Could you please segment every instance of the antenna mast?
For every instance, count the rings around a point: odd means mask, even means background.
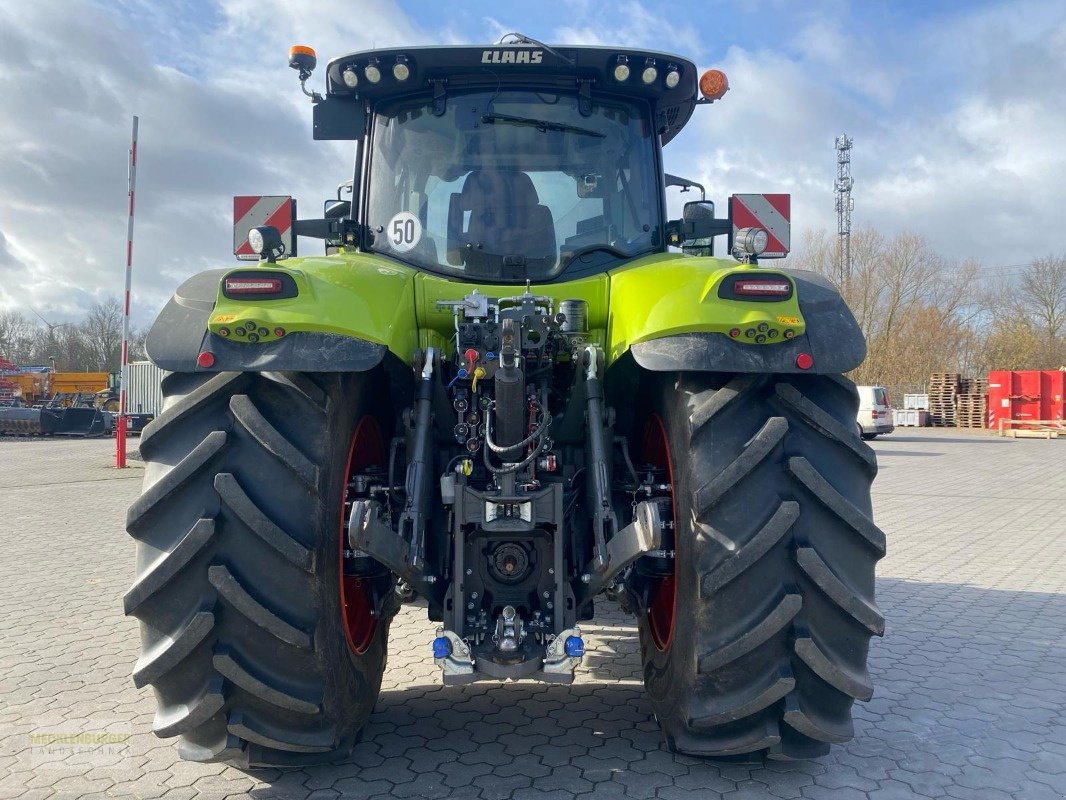
[[[835,148],[837,152],[837,175],[835,185],[836,205],[838,229],[837,254],[837,269],[839,286],[844,286],[851,278],[851,254],[850,249],[851,215],[854,205],[851,193],[854,182],[851,175],[851,151],[854,140],[843,132],[835,141]]]

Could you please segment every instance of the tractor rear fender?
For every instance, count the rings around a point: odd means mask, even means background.
[[[168,371],[290,371],[356,372],[369,370],[380,364],[390,350],[406,361],[418,346],[414,314],[413,271],[357,253],[340,256],[286,260],[275,264],[206,271],[189,278],[177,290],[151,327],[145,346],[150,360]],[[223,290],[225,278],[235,276],[282,280],[283,289],[275,300],[268,295],[237,295]],[[209,351],[215,358],[211,367],[198,366],[198,355]]]
[[[654,263],[639,263],[611,274],[609,346],[613,362],[628,351],[639,366],[652,371],[714,371],[744,373],[844,373],[861,365],[866,353],[865,340],[853,316],[833,284],[812,272],[740,265],[723,259],[662,256]],[[738,279],[775,279],[793,284],[788,297],[741,296],[731,290]]]

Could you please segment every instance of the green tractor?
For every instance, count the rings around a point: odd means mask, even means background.
[[[666,192],[703,188],[663,171],[661,151],[700,106],[725,94],[726,78],[675,55],[625,48],[555,47],[519,36],[499,45],[384,49],[348,54],[329,62],[324,96],[304,86],[316,64],[312,49],[296,46],[289,58],[314,106],[314,138],[355,141],[355,170],[318,219],[296,220],[291,198],[236,198],[237,254],[257,263],[201,273],[183,283],[150,330],[147,353],[164,371],[164,410],[141,437],[145,489],[128,513],[128,530],[137,542],[138,576],[124,604],[140,621],[143,647],[133,678],[157,694],[156,735],[178,736],[185,759],[281,766],[344,758],[379,696],[391,620],[403,603],[422,602],[438,632],[425,646],[447,685],[521,679],[570,684],[586,652],[582,629],[601,597],[634,614],[639,627],[645,687],[670,749],[706,757],[809,758],[853,736],[851,706],[871,696],[867,643],[885,624],[873,601],[875,563],[885,552],[885,536],[871,521],[870,487],[877,460],[855,429],[857,390],[842,374],[861,364],[866,343],[834,287],[814,274],[758,265],[788,251],[788,206],[784,195],[735,195],[724,220],[706,199],[686,203],[681,220],[667,218]],[[296,258],[297,237],[323,239],[326,254]],[[712,255],[722,236],[728,259]]]

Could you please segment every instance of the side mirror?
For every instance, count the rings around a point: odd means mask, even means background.
[[[324,217],[327,219],[339,219],[351,216],[351,202],[346,200],[327,199],[324,203]]]
[[[327,199],[324,203],[324,210],[323,215],[326,220],[335,220],[347,218],[351,216],[352,208],[351,202],[347,200]],[[343,239],[338,235],[330,235],[325,238],[325,255],[331,255],[337,253],[343,245]]]
[[[713,240],[715,236],[727,234],[731,231],[730,220],[715,218],[715,207],[713,201],[701,200],[685,203],[682,220],[671,222],[668,227],[668,244],[681,247],[684,252],[689,255],[708,256],[713,255]]]
[[[728,224],[726,220],[715,220],[715,204],[711,201],[701,200],[688,202],[684,205],[681,232],[683,241],[690,241],[711,238],[718,233],[728,232],[728,227],[721,227],[720,223]]]

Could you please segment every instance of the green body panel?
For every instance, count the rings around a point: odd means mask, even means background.
[[[235,333],[249,321],[268,331],[261,342],[275,341],[276,326],[288,333],[311,332],[341,334],[383,345],[406,362],[417,347],[433,346],[450,353],[455,326],[451,310],[436,310],[437,300],[458,300],[474,290],[493,298],[521,295],[525,287],[512,284],[473,284],[418,271],[386,257],[363,253],[342,253],[331,256],[291,259],[262,267],[266,270],[291,274],[300,293],[294,298],[274,300],[236,300],[225,297],[220,289],[208,328],[216,334],[225,329],[231,342],[248,341]],[[611,271],[566,282],[532,285],[531,292],[556,300],[579,299],[588,303],[589,340],[604,347],[609,364],[624,355],[633,344],[676,334],[713,332],[725,334],[737,327],[743,332],[735,341],[757,347],[783,341],[786,329],[799,336],[805,329],[796,294],[784,302],[753,302],[718,298],[718,288],[723,279],[739,272],[754,272],[754,268],[725,259],[687,257],[680,254],[662,253],[639,258]],[[763,325],[776,336],[759,346],[744,333]],[[247,273],[247,265],[233,270]]]
[[[610,272],[610,311],[608,325],[608,360],[612,361],[620,357],[634,344],[670,335],[712,332],[728,335],[731,329],[740,329],[742,335],[735,341],[757,347],[784,341],[785,330],[791,330],[794,337],[803,334],[805,327],[794,286],[792,297],[782,302],[759,302],[724,299],[718,296],[719,285],[728,276],[740,273],[758,274],[759,268],[739,264],[732,260],[668,253],[649,256],[631,262]],[[759,329],[760,324],[766,324],[766,333],[777,331],[776,335],[760,346],[744,335],[746,331]]]
[[[238,300],[225,297],[220,288],[208,328],[217,335],[222,327],[230,330],[229,341],[242,341],[233,333],[245,320],[251,320],[269,331],[260,341],[275,341],[274,327],[282,327],[286,333],[309,332],[341,334],[388,346],[391,351],[407,360],[415,350],[418,340],[413,301],[413,286],[417,271],[395,261],[368,254],[344,253],[332,256],[288,259],[277,263],[263,266],[271,271],[287,273],[295,280],[299,293],[295,298],[275,300]],[[247,265],[233,271],[248,272]]]

